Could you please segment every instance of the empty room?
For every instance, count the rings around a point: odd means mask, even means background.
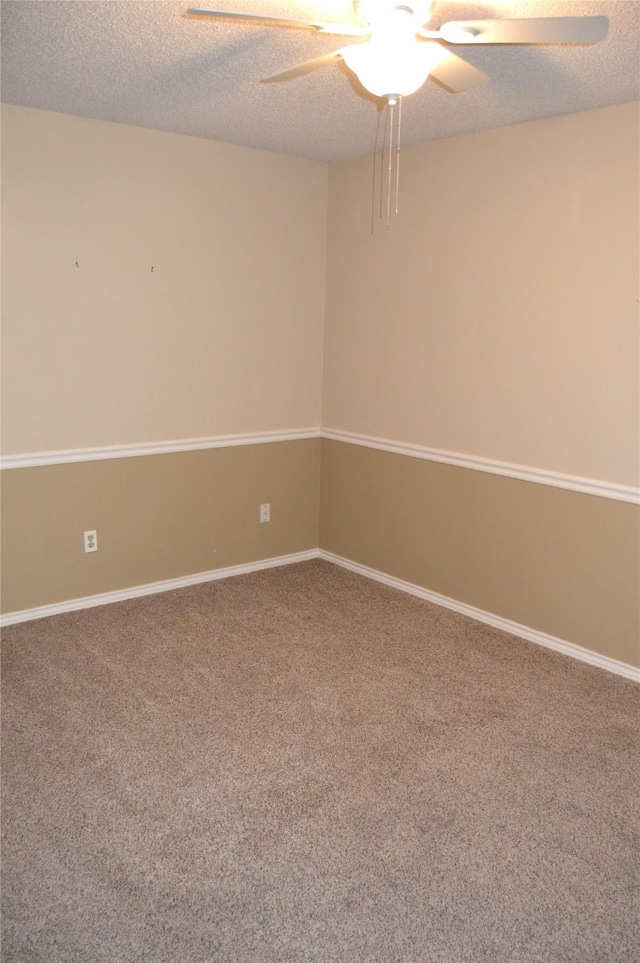
[[[151,0],[2,0],[2,45],[2,946],[2,963],[633,963],[640,957],[640,3],[608,0],[359,0],[227,0],[215,9]]]

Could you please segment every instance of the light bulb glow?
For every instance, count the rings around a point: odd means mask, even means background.
[[[421,88],[443,55],[443,50],[437,44],[415,40],[415,21],[401,9],[397,9],[377,22],[375,33],[367,43],[349,45],[341,50],[346,66],[354,72],[366,90],[378,97],[387,97],[391,95],[407,96]]]

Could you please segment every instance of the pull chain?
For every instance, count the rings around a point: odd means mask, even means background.
[[[398,95],[388,95],[387,100],[380,150],[379,219],[383,219],[384,195],[386,186],[386,228],[390,228],[392,196],[392,190],[395,194],[394,207],[394,215],[399,213],[400,160],[402,124],[402,97]],[[379,111],[374,149],[373,166],[372,209],[371,233],[374,233],[374,214],[376,190],[378,142],[381,128],[382,111]],[[388,153],[385,166],[385,152],[388,148]],[[392,183],[395,178],[395,186],[392,188]],[[385,170],[387,183],[385,184]]]
[[[383,216],[384,194],[384,181],[385,159],[385,150],[390,117],[390,112],[387,104],[387,108],[384,112],[384,125],[381,149],[380,176],[379,218],[381,221]]]
[[[398,117],[397,140],[396,163],[396,174],[395,197],[395,214],[397,215],[399,211],[399,187],[400,165],[401,132],[402,112],[402,97],[398,97]]]
[[[389,143],[388,160],[387,183],[387,197],[386,228],[388,229],[390,225],[391,188],[393,157],[393,140],[394,128],[395,110],[396,100],[390,98],[388,102],[389,118]]]
[[[387,166],[387,197],[386,228],[390,228],[392,182],[394,175],[393,166],[395,160],[395,197],[394,212],[396,216],[399,211],[399,187],[400,165],[402,106],[402,97],[393,95],[387,98],[387,123],[389,130],[388,161]],[[395,129],[395,152],[394,149],[394,127]],[[383,148],[383,162],[384,160],[384,146]],[[382,167],[384,168],[384,161]]]

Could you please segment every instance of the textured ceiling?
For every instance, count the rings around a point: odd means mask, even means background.
[[[5,0],[2,4],[2,99],[10,103],[207,138],[329,161],[373,152],[379,105],[360,88],[343,65],[328,66],[305,76],[275,84],[260,84],[260,79],[337,48],[349,40],[296,29],[182,18],[190,3],[126,0]],[[405,101],[403,111],[403,143],[414,144],[457,134],[640,99],[640,0],[490,0],[486,2],[437,0],[429,27],[435,28],[447,20],[498,17],[605,15],[611,20],[607,39],[593,46],[481,46],[452,48],[490,76],[489,83],[464,93],[450,94],[432,80]],[[240,11],[260,11],[276,16],[352,22],[352,0],[214,0],[200,4]]]

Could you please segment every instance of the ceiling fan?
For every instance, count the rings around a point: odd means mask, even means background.
[[[487,81],[487,75],[449,49],[440,45],[487,44],[592,44],[604,39],[608,30],[608,18],[601,16],[550,17],[532,19],[492,19],[447,22],[435,31],[427,28],[435,0],[411,0],[401,3],[390,0],[353,0],[355,23],[327,23],[279,18],[267,14],[235,12],[198,7],[189,9],[185,17],[223,19],[281,27],[308,28],[322,33],[359,38],[357,42],[300,64],[266,79],[267,82],[286,80],[305,74],[320,67],[341,61],[356,75],[364,88],[377,97],[383,98],[391,104],[421,88],[430,75],[454,93],[464,91]]]

